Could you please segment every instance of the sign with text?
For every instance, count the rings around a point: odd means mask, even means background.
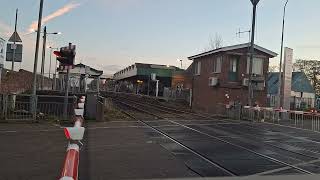
[[[12,61],[13,59],[13,55],[14,57],[14,62],[22,62],[22,55],[23,45],[21,44],[8,43],[7,45],[6,52],[6,61]]]

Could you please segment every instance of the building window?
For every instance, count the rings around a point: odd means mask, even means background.
[[[213,73],[221,73],[222,58],[222,56],[221,56],[217,57],[217,58],[213,60]]]
[[[201,67],[201,62],[199,61],[195,61],[194,64],[194,75],[200,75]]]
[[[252,74],[260,75],[263,75],[263,59],[261,58],[255,58],[253,59]],[[247,60],[247,74],[249,74],[250,57],[248,57]]]
[[[234,82],[238,80],[238,66],[239,58],[237,57],[231,57],[230,60],[229,78],[229,80]]]

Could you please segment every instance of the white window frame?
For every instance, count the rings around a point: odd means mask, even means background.
[[[264,73],[263,68],[264,70],[264,60],[263,58],[255,57],[253,59],[252,74],[261,75],[265,74]],[[247,61],[247,74],[249,74],[250,56],[249,58],[248,56]],[[258,64],[256,63],[260,63],[260,65]],[[261,67],[256,67],[259,66]]]
[[[212,72],[215,73],[221,73],[222,63],[222,56],[219,56],[214,59],[213,60],[213,64],[212,68],[213,68]]]
[[[239,69],[238,64],[238,59],[236,57],[232,57],[231,59],[230,57],[230,63],[229,72],[234,72],[234,73],[238,72],[238,67]],[[235,71],[234,69],[235,67]]]
[[[195,61],[194,64],[194,75],[200,75],[201,71],[201,61]]]

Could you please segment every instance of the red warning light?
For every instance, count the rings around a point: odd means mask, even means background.
[[[62,55],[60,51],[54,51],[53,53],[57,56],[61,57],[61,55]]]
[[[70,139],[70,134],[67,128],[64,128],[64,132],[67,139]]]

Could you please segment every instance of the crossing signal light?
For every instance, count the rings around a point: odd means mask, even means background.
[[[74,64],[75,54],[75,46],[73,45],[69,45],[69,47],[64,47],[60,48],[60,51],[54,51],[53,53],[57,56],[57,60],[62,64],[60,65],[67,66],[72,66]]]

